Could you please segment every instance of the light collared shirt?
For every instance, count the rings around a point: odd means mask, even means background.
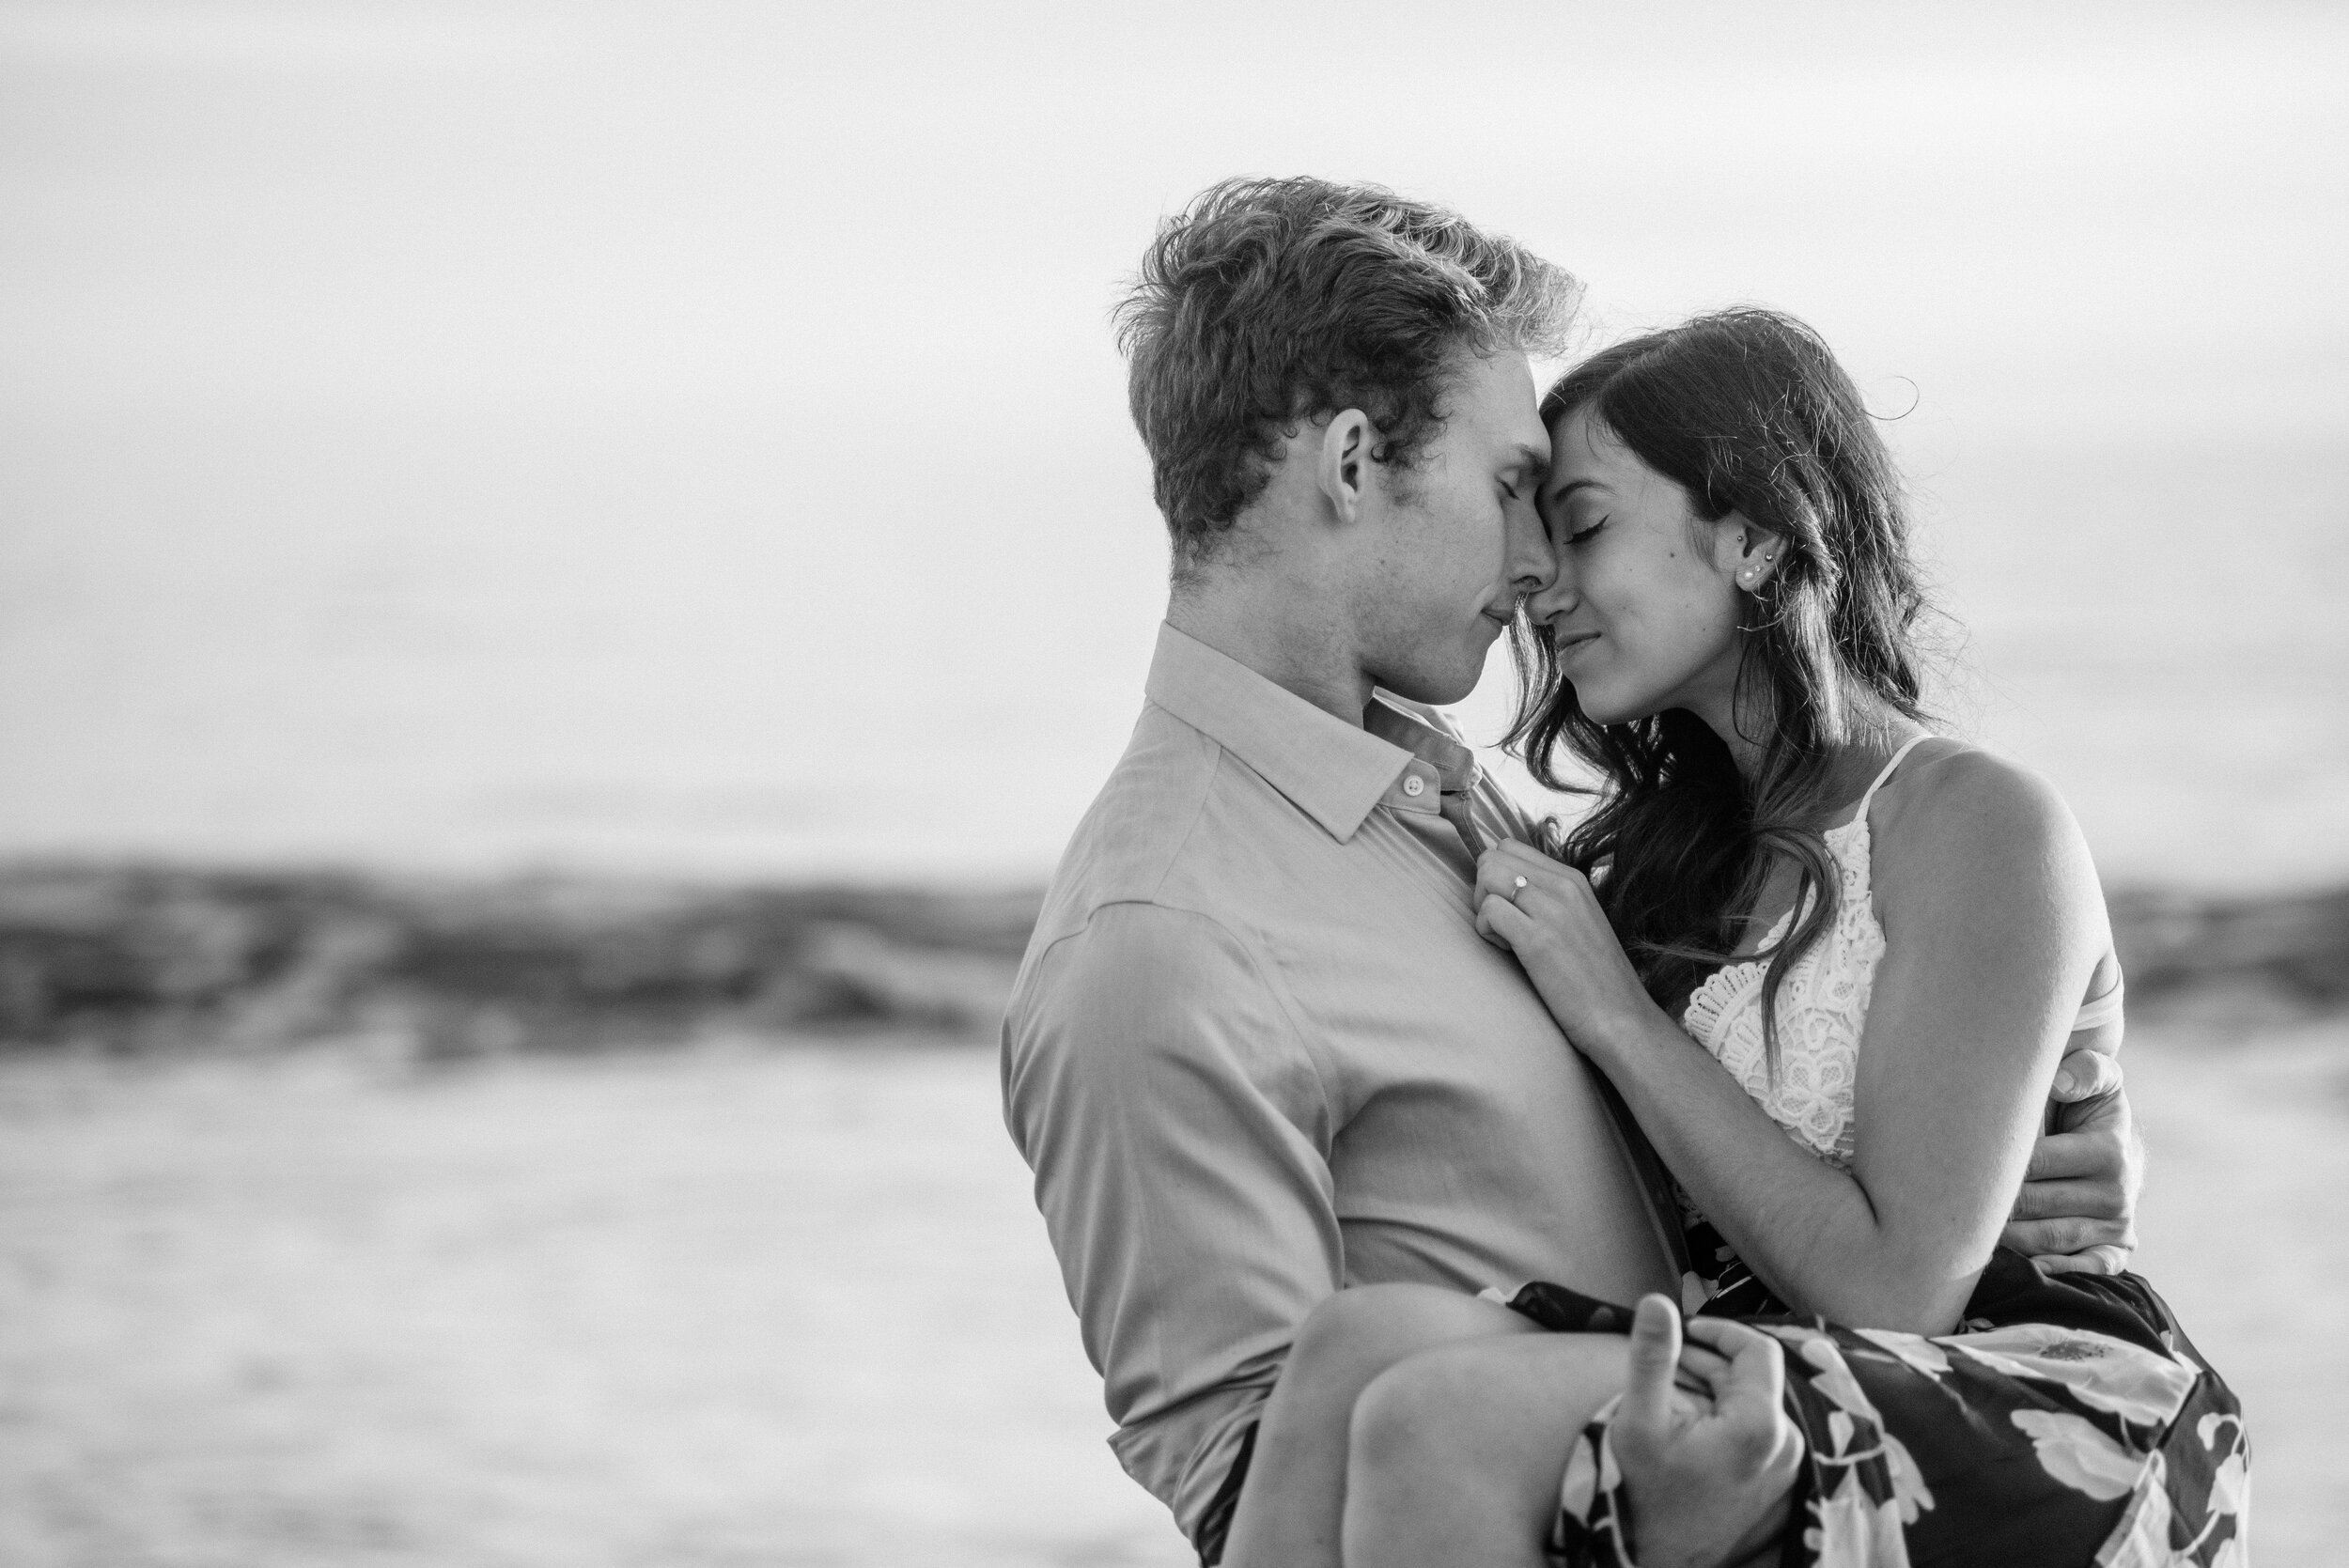
[[[1531,838],[1528,822],[1456,738],[1383,693],[1357,729],[1172,627],[1161,627],[1138,727],[1060,863],[1017,983],[1003,1038],[1004,1103],[1117,1430],[1110,1442],[1128,1472],[1169,1505],[1188,1535],[1214,1496],[1304,1316],[1342,1286],[1410,1280],[1472,1291],[1546,1278],[1616,1302],[1672,1287],[1669,1219],[1649,1202],[1594,1070],[1568,1045],[1514,958],[1474,930],[1471,856],[1439,809],[1445,784],[1472,788],[1476,829],[1486,838]]]

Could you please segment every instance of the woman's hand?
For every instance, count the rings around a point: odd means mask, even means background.
[[[1610,1041],[1625,1036],[1625,1027],[1654,1007],[1600,908],[1585,876],[1521,843],[1503,841],[1480,857],[1474,895],[1478,931],[1515,953],[1558,1023],[1577,1048],[1602,1061]]]

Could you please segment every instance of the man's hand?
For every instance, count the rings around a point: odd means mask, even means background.
[[[1650,1294],[1639,1303],[1631,1339],[1628,1384],[1610,1436],[1629,1495],[1634,1556],[1642,1568],[1707,1568],[1743,1561],[1773,1542],[1785,1523],[1788,1496],[1802,1456],[1801,1438],[1782,1410],[1783,1352],[1778,1341],[1740,1323],[1702,1317],[1688,1322],[1690,1360],[1702,1363],[1711,1396],[1692,1393],[1680,1374],[1683,1351],[1681,1318],[1668,1297]]]
[[[2122,1084],[2121,1067],[2110,1053],[2082,1048],[2066,1056],[2059,1067],[2051,1098],[2057,1103],[2053,1127],[2034,1144],[2023,1187],[2000,1238],[2002,1244],[2033,1259],[2049,1272],[2117,1273],[2125,1268],[2136,1245],[2134,1223],[2137,1195],[2142,1180],[2142,1151]]]

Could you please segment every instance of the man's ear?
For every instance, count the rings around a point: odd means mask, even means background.
[[[1371,483],[1377,433],[1367,415],[1358,409],[1346,409],[1334,415],[1323,428],[1315,471],[1316,484],[1329,502],[1340,525],[1352,525],[1357,520]]]
[[[1760,592],[1778,569],[1785,550],[1783,536],[1750,522],[1742,514],[1734,510],[1714,523],[1716,567],[1731,575],[1740,590],[1750,593]]]

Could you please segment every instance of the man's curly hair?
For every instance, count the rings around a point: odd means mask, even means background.
[[[1382,439],[1371,455],[1392,474],[1408,470],[1443,421],[1442,396],[1463,352],[1559,352],[1580,289],[1571,275],[1509,240],[1479,231],[1452,211],[1371,186],[1301,178],[1222,180],[1161,225],[1113,319],[1129,365],[1130,410],[1153,461],[1155,497],[1173,536],[1174,582],[1188,581],[1267,484],[1281,441],[1310,422],[1355,407],[1368,415]]]

